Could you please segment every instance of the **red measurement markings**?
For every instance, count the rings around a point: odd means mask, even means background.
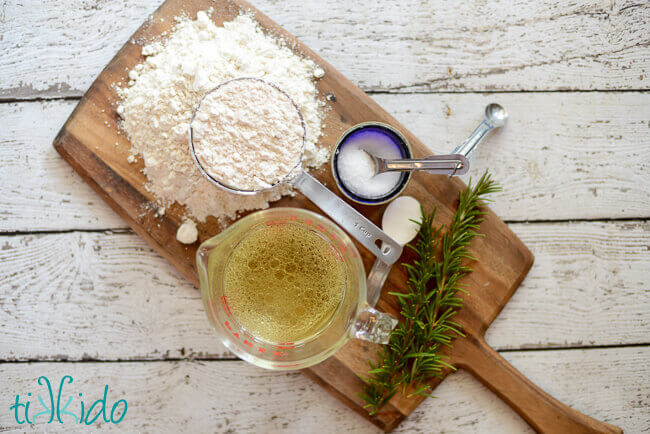
[[[225,296],[222,296],[221,298],[222,304],[227,315],[229,317],[231,316],[231,312],[228,305],[227,300]]]
[[[254,348],[254,344],[248,340],[244,338],[242,343],[250,348]],[[273,351],[273,356],[286,356],[287,354],[283,352],[277,351]],[[257,349],[261,354],[266,354],[267,349],[262,347],[258,347]],[[232,332],[232,331],[232,327],[228,321],[225,321],[224,324],[227,329]],[[275,348],[282,349],[289,349],[294,347],[292,346],[274,346]],[[233,332],[233,336],[237,338],[237,339],[241,341],[240,333],[236,332]],[[251,336],[246,333],[246,335]]]
[[[332,232],[331,232],[327,234],[334,245],[339,249],[341,253],[345,253],[347,251],[347,247],[346,246],[341,239],[336,236],[337,235]],[[357,255],[352,250],[352,254]]]
[[[322,224],[318,224],[315,228],[328,237],[331,241],[334,246],[342,253],[344,253],[348,250],[346,246],[338,236],[334,233],[330,231],[324,226]],[[350,252],[356,257],[357,256],[354,251]]]
[[[295,220],[289,217],[280,217],[273,220],[270,220],[265,223],[268,226],[273,226],[287,223],[287,221]]]

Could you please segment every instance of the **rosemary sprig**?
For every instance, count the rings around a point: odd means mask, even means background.
[[[412,264],[402,264],[408,271],[408,293],[389,293],[399,298],[402,319],[391,334],[390,343],[379,351],[379,364],[370,363],[370,370],[366,382],[365,393],[360,394],[371,414],[375,413],[399,391],[406,395],[408,389],[413,389],[407,396],[418,395],[429,396],[426,380],[441,375],[444,368],[456,369],[446,362],[440,352],[443,346],[451,347],[452,340],[457,336],[463,336],[460,325],[452,320],[457,311],[462,305],[462,299],[457,296],[458,291],[467,293],[459,281],[472,270],[466,262],[475,260],[467,248],[474,236],[482,236],[477,231],[485,213],[481,208],[485,200],[484,196],[500,190],[487,171],[473,188],[470,180],[468,188],[459,194],[459,205],[452,221],[447,230],[442,226],[434,226],[435,208],[429,215],[422,210],[419,235],[415,245],[408,245],[418,255]]]

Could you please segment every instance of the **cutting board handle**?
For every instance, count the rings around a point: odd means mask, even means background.
[[[591,418],[563,404],[546,393],[525,377],[511,365],[497,352],[488,345],[483,338],[469,335],[465,338],[456,339],[454,343],[454,362],[457,367],[466,369],[507,403],[538,432],[549,433],[623,433],[620,428]]]

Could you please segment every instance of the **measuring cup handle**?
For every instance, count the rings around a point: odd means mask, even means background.
[[[392,332],[398,323],[398,320],[391,315],[383,313],[368,305],[366,305],[364,309],[360,311],[355,320],[351,329],[352,337],[371,342],[381,344],[388,344]]]
[[[382,288],[392,268],[392,266],[378,259],[376,259],[367,277],[367,301],[369,305],[374,307],[380,298]]]
[[[305,172],[301,172],[292,184],[298,189],[338,224],[378,258],[388,264],[394,264],[402,254],[402,247],[373,223],[353,208],[309,174]]]

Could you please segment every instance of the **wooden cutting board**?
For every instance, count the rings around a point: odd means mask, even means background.
[[[142,60],[141,46],[131,41],[148,41],[169,30],[176,16],[185,14],[194,18],[199,10],[214,9],[213,19],[218,26],[244,11],[252,13],[266,32],[286,39],[297,53],[312,59],[324,68],[327,75],[317,83],[322,97],[330,95],[321,144],[332,147],[342,132],[355,124],[366,121],[380,121],[393,125],[407,137],[417,157],[430,154],[425,146],[357,87],[325,61],[275,23],[244,1],[208,0],[168,0],[137,31],[105,68],[84,96],[54,141],[55,148],[125,221],[186,277],[198,287],[194,256],[198,244],[186,246],[176,242],[175,234],[183,215],[183,209],[177,205],[168,208],[163,217],[156,217],[154,199],[145,188],[146,179],[141,172],[142,163],[132,164],[127,163],[129,141],[116,128],[119,119],[115,109],[118,98],[112,84],[128,82],[126,72]],[[484,343],[483,334],[519,285],[533,263],[533,255],[499,218],[490,211],[480,230],[487,236],[473,241],[472,250],[478,259],[473,272],[466,280],[470,294],[457,318],[469,337],[457,341],[450,355],[451,361],[472,372],[505,399],[536,428],[543,429],[556,426],[543,423],[548,417],[556,425],[561,417],[574,423],[579,414],[546,396],[521,376]],[[384,430],[392,430],[419,405],[422,399],[397,396],[379,413],[370,418],[357,394],[364,385],[356,375],[367,373],[367,363],[376,353],[375,345],[353,340],[334,356],[304,372],[353,409]],[[404,193],[418,198],[427,210],[437,207],[437,223],[449,223],[454,212],[459,192],[465,187],[461,181],[445,177],[416,174]],[[385,294],[405,287],[406,276],[402,267],[395,266],[389,278],[377,307],[398,315],[396,298]],[[271,205],[298,207],[321,212],[301,194],[291,198],[285,198]],[[216,235],[220,229],[214,218],[199,226],[200,241]],[[378,225],[384,207],[358,207],[356,207]],[[328,186],[334,186],[328,166],[312,173]],[[359,246],[367,271],[375,259],[368,251]],[[476,107],[477,121],[483,107]],[[409,260],[407,251],[402,260]],[[536,402],[541,398],[545,405]]]

